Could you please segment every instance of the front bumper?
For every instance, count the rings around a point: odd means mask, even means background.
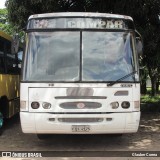
[[[140,112],[117,113],[101,114],[62,114],[42,113],[38,113],[20,112],[21,123],[22,131],[25,133],[46,134],[97,134],[126,133],[132,133],[137,132],[139,124],[140,118]],[[81,125],[86,125],[90,127],[90,128],[89,132],[73,132],[72,130],[72,126],[78,126]],[[77,122],[76,119],[86,119],[84,118],[90,119],[94,119],[98,118],[102,120],[104,121],[93,122],[91,121],[87,122]],[[63,122],[58,120],[64,118],[65,120],[69,119],[73,119],[72,118],[76,121],[69,122],[67,121]]]

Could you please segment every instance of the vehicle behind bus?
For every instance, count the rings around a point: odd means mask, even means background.
[[[11,51],[13,40],[11,37],[2,31],[0,31],[0,113],[1,111],[0,118],[0,127],[2,127],[3,123],[4,120],[2,119],[10,118],[14,115],[19,112],[20,108],[19,88],[20,76],[20,71],[19,64],[21,63],[21,59],[19,59],[17,54],[12,54]]]
[[[52,134],[56,133],[65,134],[101,134],[112,133],[117,134],[137,132],[140,119],[140,87],[139,76],[138,53],[142,49],[142,45],[138,51],[136,43],[142,44],[141,40],[135,38],[138,34],[134,27],[134,23],[131,17],[111,14],[93,13],[52,13],[48,14],[40,14],[31,16],[28,21],[26,39],[26,46],[23,65],[23,72],[21,84],[20,100],[21,104],[21,110],[20,114],[22,130],[25,133],[34,133],[39,136],[42,134]]]

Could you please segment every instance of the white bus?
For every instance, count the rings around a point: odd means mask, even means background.
[[[138,35],[134,27],[134,23],[131,17],[127,16],[110,14],[96,13],[68,13],[61,13],[39,14],[30,16],[28,22],[26,34],[26,46],[23,64],[23,73],[21,82],[20,97],[21,104],[20,115],[22,131],[25,133],[34,133],[40,136],[44,134],[108,134],[112,133],[115,134],[132,133],[137,132],[140,119],[140,88],[139,75],[138,54],[139,50],[137,46],[142,42],[135,37]]]

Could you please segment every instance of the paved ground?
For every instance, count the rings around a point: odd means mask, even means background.
[[[140,126],[138,132],[134,134],[126,134],[121,137],[117,137],[112,135],[51,135],[48,139],[44,140],[39,140],[36,135],[32,134],[22,134],[21,128],[19,120],[19,116],[14,117],[14,118],[7,122],[4,128],[5,129],[3,133],[0,137],[0,151],[70,151],[71,156],[76,151],[134,151],[160,151],[160,113],[153,113],[151,114],[142,114]],[[74,159],[76,158],[69,158],[58,158],[60,160],[65,160]],[[133,158],[123,158],[123,160],[130,160]],[[141,157],[140,160],[146,159],[148,158]],[[91,158],[94,160],[98,160],[98,156],[97,158]],[[151,157],[148,159],[157,159]],[[82,159],[88,159],[87,157]],[[101,158],[102,160],[107,158]],[[113,156],[111,159],[114,160]],[[0,158],[5,160],[5,158]],[[57,158],[53,158],[56,160]],[[25,160],[25,158],[22,159]]]

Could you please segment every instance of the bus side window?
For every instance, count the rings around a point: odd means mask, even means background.
[[[7,64],[6,62],[7,66],[7,74],[17,74],[17,71],[16,68],[17,70],[16,65],[17,67],[16,62],[16,58],[14,54],[11,54],[11,44],[10,43],[6,43],[6,54],[7,52],[6,56],[6,60]]]
[[[4,52],[1,52],[0,50],[0,74],[5,72],[4,67],[5,69],[4,60]]]
[[[5,72],[4,58],[4,43],[0,38],[0,74]]]
[[[4,43],[0,38],[0,52],[4,52]]]
[[[7,54],[7,74],[15,74],[15,67],[16,69],[15,62],[15,56],[10,54]]]

